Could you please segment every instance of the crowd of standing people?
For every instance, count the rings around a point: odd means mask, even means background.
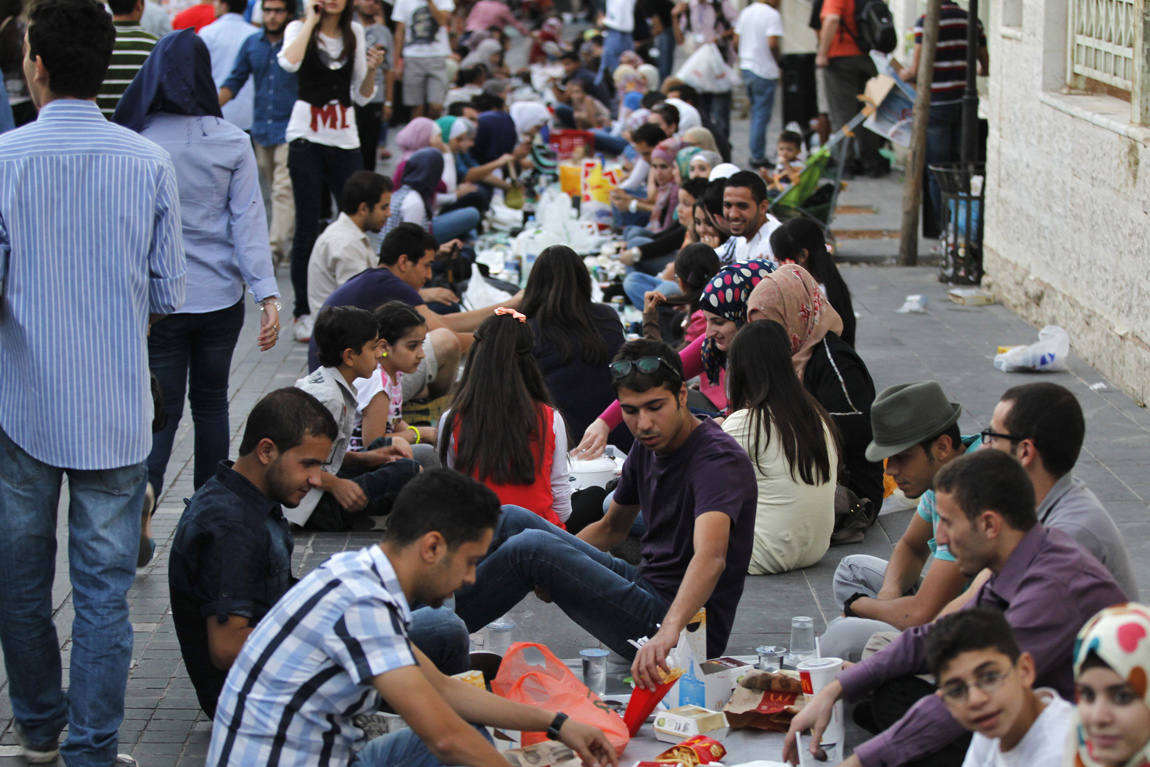
[[[1086,434],[1082,407],[1067,388],[1044,381],[1007,389],[980,435],[959,432],[960,405],[934,380],[877,389],[855,343],[860,331],[849,292],[817,221],[774,216],[772,200],[799,176],[815,123],[779,133],[777,162],[765,157],[779,68],[781,18],[772,3],[607,1],[579,39],[546,0],[509,7],[498,0],[399,0],[386,15],[379,0],[223,0],[166,11],[145,0],[41,0],[0,20],[9,130],[0,137],[0,552],[8,580],[0,602],[0,629],[17,740],[30,763],[137,764],[117,749],[133,643],[126,592],[156,550],[150,527],[186,399],[193,419],[193,487],[171,545],[168,586],[184,667],[213,726],[208,764],[502,764],[485,726],[545,733],[575,750],[588,767],[619,763],[605,734],[562,713],[515,704],[449,677],[470,670],[469,636],[533,595],[551,603],[630,664],[636,687],[655,688],[683,629],[705,607],[707,656],[726,651],[747,578],[813,566],[836,544],[859,542],[894,488],[918,506],[890,559],[845,556],[833,576],[838,617],[821,638],[823,650],[852,664],[793,719],[784,754],[797,761],[796,734],[811,728],[813,754],[838,698],[856,701],[855,718],[877,737],[856,747],[849,765],[1055,763],[1143,767],[1150,747],[1149,624],[1122,535],[1097,497],[1073,473]],[[463,310],[461,284],[484,273],[468,250],[493,209],[548,172],[547,132],[576,127],[625,170],[610,202],[623,279],[612,287],[643,313],[640,327],[628,328],[601,302],[583,257],[565,244],[543,248],[508,300]],[[308,365],[295,385],[266,393],[247,415],[236,459],[230,461],[229,374],[250,299],[261,352],[277,345],[287,316],[274,268],[289,259],[293,323],[282,342],[308,343]],[[851,119],[873,65],[859,44],[852,0],[825,0],[818,53],[833,128]],[[702,90],[674,74],[672,58],[708,48],[743,78],[751,117],[748,169],[731,164],[731,92]],[[67,689],[52,611],[59,502],[66,478],[74,623]],[[292,572],[298,530],[382,530],[381,544],[336,555],[298,582]],[[572,492],[570,461],[595,459],[610,444],[628,456],[613,487]],[[508,27],[532,39],[530,61],[546,75],[537,90],[507,66]],[[410,729],[369,740],[364,723],[386,706]],[[950,107],[960,59],[949,55],[935,77],[937,104]],[[874,136],[837,160],[881,175]],[[391,158],[383,137],[401,105],[410,115]],[[411,423],[409,404],[442,402],[438,421]],[[946,3],[947,40],[967,22]],[[954,109],[940,109],[935,131],[952,124]],[[19,33],[19,70],[12,68],[11,34]]]

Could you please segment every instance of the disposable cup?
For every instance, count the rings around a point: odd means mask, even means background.
[[[606,691],[607,658],[610,651],[598,648],[591,648],[580,651],[584,684],[593,692],[599,695],[604,695]]]
[[[843,660],[838,658],[813,658],[800,662],[797,666],[800,675],[802,687],[808,701],[828,685],[842,670]],[[844,721],[843,704],[841,700],[833,706],[831,719],[823,733],[820,744],[825,749],[842,743],[844,732]]]

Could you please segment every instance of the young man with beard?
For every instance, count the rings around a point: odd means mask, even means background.
[[[636,437],[606,516],[573,536],[524,509],[505,507],[486,558],[478,568],[475,584],[457,595],[456,611],[474,631],[510,610],[532,591],[548,602],[553,600],[571,619],[629,661],[636,684],[653,690],[681,633],[701,607],[707,610],[707,658],[724,653],[744,584],[752,550],[757,491],[753,469],[745,451],[712,420],[696,418],[686,406],[687,391],[679,355],[664,343],[639,339],[625,344],[609,367],[626,425]],[[640,543],[641,563],[637,568],[607,553],[624,539],[641,513],[647,530]],[[645,636],[651,639],[638,652],[627,642]]]
[[[601,731],[553,710],[511,702],[454,678],[424,651],[413,633],[411,604],[441,605],[460,586],[474,581],[477,564],[487,550],[501,510],[496,495],[477,481],[447,469],[436,469],[415,478],[397,498],[381,543],[360,550],[339,553],[301,580],[266,616],[242,649],[220,699],[206,763],[215,767],[277,764],[323,767],[352,764],[362,767],[462,765],[484,767],[507,764],[492,745],[484,725],[530,732],[543,732],[577,752],[586,767],[617,767],[617,756]],[[386,703],[410,728],[368,741],[353,717],[375,713]]]
[[[263,31],[245,38],[237,56],[232,71],[220,88],[219,99],[221,106],[227,105],[251,78],[254,91],[251,133],[258,166],[264,182],[270,186],[272,206],[269,236],[273,258],[277,264],[289,255],[294,230],[295,210],[291,181],[287,166],[288,149],[286,129],[298,93],[295,73],[287,73],[278,63],[277,56],[282,47],[285,27],[294,17],[295,0],[262,0]]]
[[[730,226],[732,237],[726,244],[725,249],[719,253],[721,264],[726,265],[756,259],[776,262],[770,244],[770,233],[783,225],[775,217],[767,213],[768,203],[766,184],[757,173],[750,171],[739,171],[727,179],[723,194],[723,211],[725,219]]]

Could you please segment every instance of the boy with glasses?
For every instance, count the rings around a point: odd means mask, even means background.
[[[1049,688],[1032,689],[1036,674],[1035,661],[1029,653],[1021,651],[1002,612],[988,608],[976,608],[940,619],[926,642],[927,660],[938,682],[937,693],[952,716],[974,735],[962,767],[1007,767],[1011,765],[1062,765],[1074,707]]]
[[[473,632],[510,610],[532,591],[547,601],[554,601],[571,619],[629,661],[637,685],[653,689],[681,632],[701,607],[707,610],[707,657],[724,653],[743,588],[752,548],[757,489],[753,469],[745,451],[712,420],[696,418],[686,406],[687,391],[678,354],[661,341],[637,340],[624,345],[610,366],[615,391],[628,427],[636,437],[606,516],[573,536],[525,510],[506,506],[486,557],[477,570],[476,583],[457,592],[456,611]],[[640,512],[647,527],[640,544],[642,560],[638,569],[606,553],[624,539]],[[651,637],[639,652],[627,641]]]

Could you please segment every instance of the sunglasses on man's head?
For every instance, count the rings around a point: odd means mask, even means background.
[[[654,374],[658,369],[660,364],[664,365],[678,377],[679,373],[671,364],[661,357],[653,356],[630,360],[621,360],[610,363],[609,368],[614,379],[619,379],[626,377],[634,370],[645,375]]]

